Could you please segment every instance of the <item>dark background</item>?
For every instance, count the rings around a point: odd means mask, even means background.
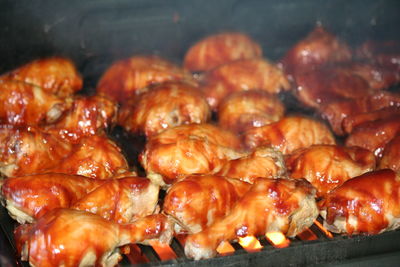
[[[64,55],[73,59],[85,78],[95,83],[97,78],[112,61],[133,55],[154,53],[180,63],[185,52],[192,43],[209,34],[229,30],[241,31],[247,33],[260,43],[263,47],[265,57],[274,60],[278,59],[296,42],[303,37],[319,22],[352,45],[356,45],[367,39],[400,39],[400,1],[396,0],[387,1],[365,0],[314,0],[292,1],[251,0],[243,1],[236,0],[170,1],[153,0],[83,1],[0,1],[0,73],[7,71],[35,58],[53,55]]]

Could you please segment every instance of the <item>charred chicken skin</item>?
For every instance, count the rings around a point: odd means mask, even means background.
[[[43,267],[58,266],[115,266],[122,258],[118,247],[128,244],[135,243],[146,243],[148,240],[157,239],[167,244],[170,240],[172,235],[172,225],[169,220],[165,215],[159,214],[148,216],[129,224],[118,224],[107,220],[97,215],[88,212],[66,209],[56,209],[47,213],[43,216],[35,223],[31,225],[21,225],[15,229],[15,237],[17,248],[22,260],[28,260],[31,266]]]
[[[340,40],[331,33],[325,30],[321,25],[317,25],[313,31],[307,35],[305,39],[301,40],[293,47],[288,51],[282,61],[283,66],[286,73],[291,76],[296,76],[296,73],[306,72],[310,70],[318,69],[322,65],[329,63],[345,62],[350,60],[352,58],[351,51],[347,44]]]
[[[175,183],[168,189],[163,206],[163,212],[171,216],[176,220],[175,233],[187,233],[191,234],[199,232],[205,228],[229,213],[238,200],[249,190],[250,184],[234,179],[226,178],[222,176],[208,175],[193,175]]]
[[[138,177],[129,177],[118,179],[111,179],[104,181],[78,176],[53,173],[9,178],[4,181],[1,190],[1,195],[4,205],[7,209],[10,215],[20,223],[33,222],[51,210],[58,208],[69,208],[86,211],[97,214],[106,219],[119,223],[127,223],[151,214],[155,211],[158,200],[158,194],[159,188],[147,179]]]
[[[197,88],[186,83],[180,82],[166,82],[152,88],[147,92],[137,97],[133,97],[121,108],[119,119],[119,124],[123,126],[125,130],[134,133],[144,134],[148,137],[159,133],[165,129],[185,124],[198,123],[205,123],[211,118],[211,111],[205,98]]]
[[[184,80],[196,84],[190,74],[172,63],[166,60],[156,56],[135,56],[130,58],[118,61],[114,63],[108,68],[99,81],[97,88],[97,92],[105,95],[115,101],[122,103],[126,102],[130,97],[147,90],[150,85],[157,84],[168,81]]]
[[[383,169],[388,168],[393,170],[396,172],[400,172],[400,135],[398,135],[395,137],[388,143],[386,145],[383,152],[383,155],[379,163],[379,168]]]
[[[208,102],[212,108],[216,110],[222,100],[232,92],[240,91],[244,91],[256,89],[265,91],[271,94],[275,94],[284,90],[288,90],[290,86],[283,72],[276,66],[265,59],[258,58],[233,61],[220,66],[212,70],[205,75],[201,88],[206,96]]]
[[[244,133],[244,141],[247,147],[251,148],[255,148],[260,146],[269,145],[285,154],[289,154],[296,150],[296,149],[305,148],[315,144],[335,144],[335,140],[334,137],[327,126],[320,122],[306,117],[296,116],[289,116],[291,117],[286,117],[279,121],[264,126],[251,129]]]
[[[248,36],[242,33],[234,32],[227,32],[209,36],[195,43],[187,52],[184,59],[184,67],[190,71],[197,72],[208,71],[218,66],[234,60],[256,58],[262,56],[262,50],[259,44],[257,43]]]
[[[272,179],[265,179],[259,178],[236,204],[226,216],[217,220],[212,224],[200,232],[189,236],[186,241],[185,246],[185,253],[187,257],[192,258],[196,260],[210,258],[216,255],[216,249],[222,242],[235,240],[239,237],[244,237],[248,235],[260,236],[273,231],[279,231],[290,237],[293,237],[311,225],[318,215],[318,211],[315,199],[315,190],[306,180]]]
[[[259,147],[252,152],[245,156],[237,159],[228,161],[216,175],[220,175],[231,178],[235,178],[249,183],[254,183],[255,180],[260,177],[266,178],[287,177],[286,167],[282,153],[274,149],[267,147]]]
[[[46,126],[46,130],[57,134],[64,139],[72,143],[77,143],[83,136],[93,136],[99,134],[104,134],[107,128],[111,128],[116,123],[117,111],[117,104],[103,96],[96,95],[88,97],[78,96],[74,98],[71,107],[60,120],[53,124]]]
[[[220,103],[218,110],[218,121],[222,128],[230,130],[239,134],[253,127],[260,127],[279,120],[283,117],[285,110],[284,106],[277,96],[268,93],[260,90],[251,90],[249,91],[245,91],[235,92],[231,94]]]
[[[50,57],[36,60],[28,63],[10,72],[0,76],[0,80],[13,80],[20,81],[40,87],[47,93],[56,95],[59,97],[65,97],[71,95],[82,88],[83,82],[74,64],[70,59],[59,57]]]
[[[70,100],[65,100],[45,91],[39,87],[34,85],[18,81],[4,80],[5,81],[0,80],[0,124],[10,124],[20,126],[33,126],[42,124],[46,124],[54,122],[61,117],[64,112],[70,107]]]
[[[324,225],[330,231],[349,235],[358,234],[377,234],[386,231],[395,229],[400,226],[400,209],[399,205],[400,197],[400,177],[393,170],[385,169],[366,173],[360,176],[348,180],[328,194],[326,196],[320,204],[321,215],[325,218]]]
[[[334,145],[316,145],[306,148],[297,150],[291,154],[286,156],[285,161],[291,178],[297,179],[304,178],[310,182],[317,190],[317,196],[321,197],[325,195],[335,188],[339,186],[349,179],[370,171],[375,169],[376,162],[373,153],[365,149],[354,147],[342,147]]]
[[[230,160],[238,158],[245,154],[240,152],[241,146],[240,140],[237,136],[230,132],[219,128],[210,124],[190,124],[167,129],[163,132],[150,138],[140,156],[140,161],[147,174],[147,177],[157,184],[164,186],[171,184],[184,177],[191,174],[212,174],[217,172]]]

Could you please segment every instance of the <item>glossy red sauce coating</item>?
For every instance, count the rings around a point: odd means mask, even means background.
[[[321,208],[326,209],[327,213],[326,222],[331,225],[338,217],[344,217],[346,222],[346,231],[350,236],[354,233],[377,234],[384,230],[388,227],[389,221],[387,216],[392,216],[395,218],[400,218],[400,207],[398,204],[400,200],[400,182],[394,171],[387,169],[370,172],[349,180],[328,194],[321,204]],[[349,223],[350,216],[354,216],[357,222],[356,226]]]

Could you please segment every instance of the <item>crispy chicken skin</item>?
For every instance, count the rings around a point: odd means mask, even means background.
[[[272,94],[278,93],[281,91],[290,89],[290,86],[283,72],[275,65],[265,59],[259,58],[255,58],[251,59],[246,59],[229,62],[214,69],[207,73],[202,81],[201,89],[205,94],[208,102],[213,109],[217,109],[221,101],[232,92],[241,91],[245,91],[255,89],[262,90]]]
[[[103,181],[97,180],[75,175],[70,175],[54,173],[47,173],[49,174],[30,175],[5,179],[1,187],[1,195],[2,201],[11,216],[20,223],[31,223],[51,210],[57,208],[68,208],[75,202],[104,183]]]
[[[83,136],[92,136],[98,134],[104,134],[107,128],[111,128],[116,123],[117,113],[117,106],[115,102],[103,96],[96,95],[87,97],[81,96],[75,96],[71,107],[64,115],[61,119],[54,124],[46,126],[46,130],[57,134],[64,139],[72,143],[77,143]]]
[[[128,171],[129,168],[128,163],[120,148],[109,138],[100,136],[93,136],[91,137],[87,137],[81,138],[80,142],[72,146],[70,153],[58,162],[54,167],[47,170],[46,171],[70,174],[75,174],[97,179],[108,179],[121,172]]]
[[[217,174],[223,176],[231,178],[235,178],[249,183],[254,183],[255,180],[260,177],[267,178],[286,177],[286,168],[283,157],[282,153],[274,149],[267,147],[257,147],[254,151],[243,157],[237,159],[228,161]]]
[[[335,144],[335,140],[334,137],[327,126],[316,120],[310,118],[299,116],[291,116],[281,119],[280,121],[263,126],[254,128],[247,131],[243,134],[245,145],[250,148],[255,148],[260,146],[269,145],[285,154],[289,154],[296,150],[296,149],[305,148],[315,144]]]
[[[3,81],[0,80],[0,124],[9,124],[21,126],[30,126],[55,122],[70,106],[70,100],[65,100],[43,90],[39,87],[33,85],[18,81],[5,80]]]
[[[382,169],[388,168],[393,170],[397,172],[400,172],[400,135],[398,135],[395,137],[388,143],[386,145],[383,152],[383,155],[379,163],[379,168]]]
[[[146,171],[149,178],[163,186],[170,184],[190,174],[211,174],[220,170],[222,166],[230,160],[238,158],[245,154],[235,149],[238,138],[232,134],[224,131],[213,126],[203,124],[198,126],[189,125],[184,129],[180,128],[178,129],[172,128],[174,132],[181,131],[180,134],[171,140],[169,134],[172,133],[167,130],[149,141],[146,146],[144,151],[141,155],[140,160],[142,165]],[[192,128],[202,128],[200,131]]]
[[[342,135],[351,133],[354,127],[364,122],[376,120],[382,116],[386,117],[386,115],[396,112],[396,109],[400,108],[400,94],[384,91],[380,91],[366,96],[354,99],[349,99],[331,102],[319,108],[320,115],[329,122],[334,132],[339,135]]]
[[[18,176],[37,173],[55,166],[63,158],[71,152],[72,145],[51,134],[47,133],[40,129],[35,127],[13,127],[6,125],[0,125],[0,172],[4,175],[9,177],[14,176]]]
[[[20,81],[40,87],[47,93],[56,95],[60,97],[65,97],[71,95],[82,88],[83,82],[74,64],[70,59],[59,57],[51,57],[49,58],[45,58],[32,61],[10,72],[0,76],[0,80],[15,80]]]
[[[42,216],[46,213],[56,208],[69,208],[86,211],[97,214],[108,220],[120,223],[127,223],[151,214],[155,211],[158,200],[159,187],[153,184],[148,179],[139,177],[129,177],[118,179],[111,179],[104,181],[73,175],[69,175],[53,173],[18,177],[6,179],[1,188],[1,195],[4,205],[8,210],[9,214],[20,223],[31,223]]]
[[[163,212],[173,217],[176,221],[175,232],[180,233],[187,233],[191,234],[199,232],[217,220],[228,214],[236,203],[250,188],[250,184],[234,179],[226,178],[222,176],[210,175],[193,175],[175,183],[169,188],[165,197],[163,207]]]
[[[352,58],[351,51],[347,44],[343,42],[331,33],[326,30],[323,26],[317,25],[314,30],[307,35],[303,40],[301,40],[289,50],[281,61],[285,72],[289,75],[297,75],[295,73],[307,71],[319,68],[322,65],[329,63],[333,63],[349,61]]]
[[[189,124],[168,129],[161,133],[150,138],[140,156],[140,162],[147,174],[147,177],[155,183],[165,187],[190,174],[212,174],[219,171],[229,160],[235,159],[245,155],[239,151],[241,147],[240,139],[232,133],[221,129],[210,124]]]
[[[208,71],[220,65],[234,60],[256,58],[262,56],[262,50],[259,44],[254,41],[248,35],[237,32],[226,32],[222,33],[211,35],[199,41],[189,48],[184,59],[184,67],[190,71],[197,72]]]
[[[130,58],[121,60],[114,63],[108,68],[99,81],[97,88],[97,92],[105,95],[115,101],[122,103],[126,101],[132,96],[139,94],[141,92],[146,91],[148,86],[168,81],[184,80],[196,84],[190,74],[181,68],[162,58],[155,56],[135,56]]]
[[[367,172],[374,170],[376,163],[373,153],[365,149],[357,147],[343,147],[335,145],[315,145],[307,148],[297,150],[291,154],[286,156],[285,161],[287,167],[291,178],[297,179],[304,178],[310,182],[317,190],[317,196],[321,197],[325,195],[335,188],[339,186],[349,179]]]
[[[210,258],[216,255],[216,250],[219,244],[226,241],[233,241],[240,237],[244,237],[248,235],[260,236],[273,231],[279,231],[290,237],[294,236],[310,226],[318,215],[318,210],[315,201],[315,190],[306,180],[272,179],[265,179],[259,178],[237,203],[228,215],[216,221],[201,232],[188,236],[185,245],[185,253],[187,257],[197,260]]]
[[[392,114],[394,115],[385,118],[372,121],[364,123],[355,128],[350,135],[346,138],[345,145],[348,146],[358,146],[369,150],[374,153],[375,157],[381,158],[384,149],[386,144],[391,141],[394,137],[400,133],[400,118],[399,114]]]
[[[260,127],[279,120],[283,117],[285,111],[285,107],[278,97],[276,96],[260,90],[252,90],[248,91],[241,91],[232,93],[222,101],[218,108],[218,122],[221,127],[230,130],[239,134],[253,127]]]
[[[148,91],[137,97],[133,97],[120,109],[119,123],[127,131],[138,134],[143,134],[147,136],[151,136],[159,133],[168,128],[185,124],[198,123],[205,123],[211,118],[211,110],[205,98],[197,88],[187,83],[173,81],[171,82],[165,82],[155,86]]]
[[[15,237],[17,248],[22,260],[28,260],[31,266],[43,267],[58,266],[115,266],[122,258],[118,247],[128,244],[135,243],[146,243],[146,240],[157,239],[167,244],[171,238],[171,232],[172,225],[167,217],[161,214],[152,215],[138,220],[130,224],[118,224],[107,220],[97,215],[88,212],[66,209],[55,209],[44,215],[35,223],[31,225],[22,225],[16,228],[15,233]]]
[[[328,194],[320,204],[321,215],[325,218],[324,227],[333,232],[350,235],[359,234],[367,234],[371,235],[395,229],[400,226],[400,207],[398,203],[400,203],[400,177],[393,170],[385,169],[366,173],[360,176],[351,179],[347,181]]]

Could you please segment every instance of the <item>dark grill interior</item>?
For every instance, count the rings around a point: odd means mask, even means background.
[[[212,33],[229,30],[234,30],[246,32],[262,44],[265,57],[274,60],[278,59],[297,41],[306,35],[318,21],[340,37],[352,44],[356,45],[367,39],[389,40],[398,40],[400,36],[400,2],[396,1],[313,1],[309,0],[299,1],[237,1],[233,0],[211,1],[139,1],[121,1],[67,1],[63,2],[47,1],[5,1],[0,11],[0,73],[11,69],[25,62],[41,57],[53,55],[62,55],[72,58],[76,63],[85,80],[85,93],[91,93],[103,71],[115,60],[137,54],[157,54],[177,62],[181,61],[186,50],[195,40]],[[176,257],[165,260],[150,246],[133,246],[129,255],[120,262],[121,267],[136,264],[146,265],[247,266],[263,265],[280,266],[306,266],[330,263],[335,264],[350,265],[356,262],[372,265],[392,266],[397,265],[400,259],[400,230],[389,232],[374,236],[360,236],[348,237],[335,235],[331,239],[315,224],[308,231],[290,241],[290,246],[285,248],[275,248],[265,238],[259,239],[263,248],[256,252],[248,252],[238,244],[232,244],[236,252],[225,256],[221,255],[212,259],[194,262],[185,258],[181,242],[175,237],[170,247]],[[0,220],[1,229],[4,233],[0,233],[0,258],[5,264],[26,266],[27,262],[21,263],[16,256],[12,233],[14,222],[1,207]],[[135,137],[135,146],[126,151],[129,156],[130,164],[137,165],[137,154],[140,150],[144,139]],[[300,108],[290,95],[281,95],[290,111],[300,111],[310,115],[313,111]],[[118,128],[113,131],[114,138],[121,143],[133,140]]]

